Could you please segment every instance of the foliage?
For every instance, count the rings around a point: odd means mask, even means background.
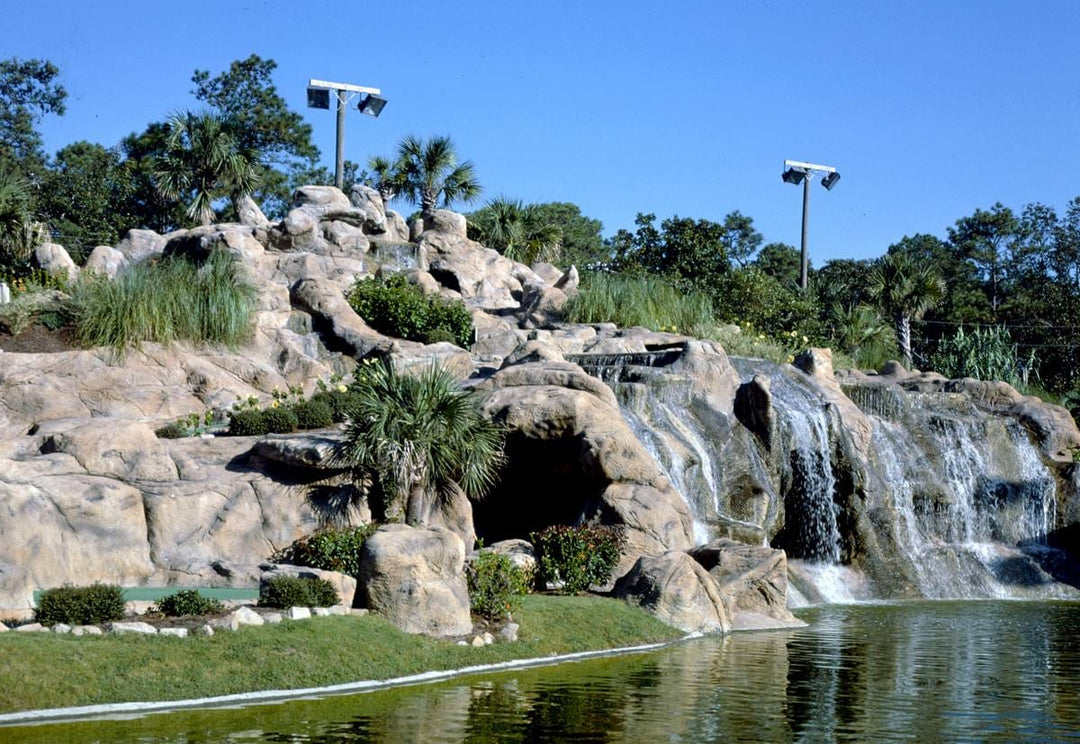
[[[730,324],[719,328],[709,338],[720,343],[729,355],[734,356],[764,359],[779,364],[791,362],[793,357],[789,346],[785,343],[749,328],[744,329],[738,325]]]
[[[34,247],[34,236],[32,206],[32,198],[28,182],[11,167],[0,161],[0,270],[6,270],[21,276],[29,269],[29,259]]]
[[[98,245],[115,245],[127,230],[142,226],[131,211],[137,185],[131,167],[123,161],[119,148],[108,149],[98,144],[82,141],[67,146],[57,152],[54,162],[44,176],[38,198],[38,208],[43,219],[49,223],[56,240],[64,245],[76,263],[82,263],[92,248]]]
[[[403,169],[400,164],[381,156],[372,156],[368,162],[368,171],[362,179],[364,184],[373,188],[378,192],[384,203],[384,207],[388,209],[390,203],[402,191],[405,186]]]
[[[208,431],[214,423],[214,415],[213,411],[208,410],[201,414],[193,412],[156,430],[155,433],[157,437],[165,439],[174,439],[198,436]]]
[[[263,411],[263,418],[268,432],[281,434],[295,432],[299,424],[297,416],[290,407],[281,405],[275,401],[268,408]]]
[[[312,396],[312,401],[326,404],[331,409],[332,423],[341,423],[348,419],[357,399],[357,394],[342,384],[341,389],[336,388],[325,390],[321,390]]]
[[[293,607],[329,607],[339,604],[340,598],[333,584],[323,579],[298,577],[284,575],[271,578],[261,584],[258,606],[285,609]]]
[[[43,592],[38,600],[34,619],[45,626],[60,623],[71,625],[88,625],[120,620],[124,617],[125,607],[122,589],[116,585],[96,583],[90,586],[79,587],[67,586],[50,589]]]
[[[330,403],[323,399],[314,399],[298,402],[291,408],[297,420],[297,428],[301,430],[317,429],[331,426],[334,422],[334,413]]]
[[[443,208],[448,208],[455,202],[469,202],[478,197],[482,189],[475,176],[474,167],[470,161],[458,162],[457,154],[450,137],[436,136],[426,141],[411,135],[402,140],[398,148],[397,167],[399,171],[400,194],[417,203],[425,214],[434,210],[441,200]]]
[[[169,122],[164,154],[158,159],[154,175],[159,190],[164,197],[188,202],[187,218],[209,225],[215,216],[213,205],[215,199],[227,195],[235,202],[244,195],[248,195],[260,181],[261,172],[257,165],[258,153],[242,140],[237,122],[218,114],[207,112],[197,113],[190,111],[174,115]]]
[[[729,237],[725,225],[701,219],[696,220],[674,216],[663,221],[658,229],[655,224],[656,215],[639,213],[634,221],[637,227],[634,233],[620,229],[610,242],[615,267],[621,271],[638,274],[662,275],[670,281],[684,281],[688,282],[711,281],[728,271],[731,265],[728,250]]]
[[[754,260],[753,265],[774,279],[783,287],[796,287],[799,283],[801,272],[801,254],[797,249],[782,243],[770,243],[762,248]]]
[[[64,115],[67,92],[55,81],[59,75],[59,69],[48,60],[11,58],[0,62],[0,165],[15,166],[22,175],[29,175],[41,169],[45,161],[40,134],[36,131],[35,126],[40,118],[47,114]]]
[[[425,295],[419,287],[410,283],[403,275],[396,274],[388,277],[369,277],[358,280],[349,291],[348,300],[351,307],[374,329],[390,336],[428,343],[433,342],[433,334],[439,331],[449,332],[456,345],[467,348],[472,344],[472,317],[462,302]]]
[[[216,614],[224,611],[224,605],[218,600],[201,595],[197,589],[185,589],[159,599],[153,607],[151,611],[170,617],[178,617]]]
[[[748,332],[776,338],[793,333],[815,339],[820,335],[816,297],[813,293],[803,292],[794,286],[785,286],[756,266],[735,269],[718,278],[712,287],[711,293],[719,320],[738,325]]]
[[[139,263],[113,279],[95,274],[81,276],[74,288],[71,302],[76,338],[81,345],[89,347],[111,346],[117,349],[126,349],[147,341],[166,343],[178,340],[235,345],[245,340],[250,332],[254,309],[254,288],[241,278],[236,260],[225,250],[214,250],[201,266],[181,256],[168,258],[155,263]]]
[[[528,265],[541,261],[553,263],[558,262],[561,249],[562,233],[558,225],[545,221],[541,212],[535,205],[525,205],[520,201],[500,196],[488,202],[482,209],[469,215],[469,232],[471,238],[515,261]]]
[[[896,342],[894,333],[887,323],[882,320],[874,308],[864,304],[846,307],[838,304],[832,307],[831,316],[832,342],[836,349],[850,356],[857,367],[877,369],[888,360],[895,358]]]
[[[931,358],[931,368],[949,378],[970,377],[981,380],[1003,380],[1015,386],[1026,385],[1032,370],[1036,367],[1037,360],[1033,349],[1026,358],[1022,357],[1008,330],[1001,326],[976,327],[972,332],[965,332],[964,326],[959,326],[954,334],[941,340],[936,351]]]
[[[582,592],[594,585],[603,585],[609,581],[621,555],[624,543],[624,536],[618,528],[603,526],[552,526],[539,533],[534,533],[529,537],[536,551],[537,563],[537,585],[542,588],[549,584],[555,585],[556,591],[572,594]]]
[[[562,266],[574,265],[583,270],[595,269],[610,261],[610,253],[602,238],[602,222],[584,216],[576,204],[564,202],[549,202],[529,205],[535,214],[537,223],[557,226],[561,234],[561,246],[560,257]]]
[[[256,408],[243,408],[245,409],[231,411],[229,415],[230,419],[227,433],[231,436],[263,436],[271,432],[263,410]]]
[[[600,273],[587,273],[582,276],[578,294],[568,301],[564,310],[567,320],[574,323],[614,322],[623,327],[642,326],[657,331],[667,331],[701,337],[711,334],[716,325],[712,304],[708,296],[701,291],[681,291],[670,283],[653,277]]]
[[[297,176],[309,177],[319,158],[319,151],[312,141],[312,129],[300,113],[291,110],[272,82],[272,75],[277,66],[276,61],[253,54],[246,59],[233,61],[227,70],[212,78],[207,70],[196,70],[192,78],[195,88],[192,92],[196,98],[235,123],[235,131],[240,149],[258,154],[259,183],[253,195],[270,218],[283,217],[288,207],[291,194],[297,184]],[[308,178],[299,178],[304,184],[316,182]]]
[[[361,526],[320,531],[297,540],[273,555],[272,560],[278,563],[284,563],[343,573],[355,577],[359,575],[360,552],[365,540],[375,532],[376,525],[372,523]]]
[[[418,374],[399,374],[388,361],[369,365],[351,385],[358,397],[336,458],[353,469],[356,476],[371,476],[375,492],[382,496],[385,521],[420,522],[436,499],[446,499],[459,492],[472,499],[481,498],[493,485],[503,461],[502,431],[482,414],[470,392],[461,389],[449,371],[434,365]]]
[[[495,621],[510,617],[520,604],[520,597],[529,592],[530,578],[505,555],[489,550],[482,550],[474,559],[467,564],[466,571],[471,608],[474,613],[486,619]]]

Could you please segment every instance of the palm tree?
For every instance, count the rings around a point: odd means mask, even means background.
[[[381,156],[372,156],[367,163],[370,173],[365,180],[366,184],[377,190],[384,203],[384,207],[388,209],[390,201],[398,195],[403,189],[402,175],[403,169],[400,164]]]
[[[195,113],[189,111],[175,115],[170,119],[165,153],[156,163],[154,176],[159,191],[166,199],[181,199],[190,194],[191,200],[186,213],[189,218],[208,226],[214,217],[213,201],[220,196],[228,195],[235,205],[243,196],[250,194],[260,181],[258,157],[255,151],[243,145],[233,132],[233,126],[229,118],[210,112]]]
[[[834,342],[839,349],[852,356],[856,365],[860,367],[877,367],[892,356],[896,350],[896,340],[894,332],[880,317],[875,309],[863,303],[846,306],[838,303],[833,305],[830,311]]]
[[[468,220],[474,229],[475,239],[513,260],[529,265],[539,261],[556,262],[561,254],[562,231],[559,226],[545,220],[535,204],[523,206],[521,201],[499,196],[487,203],[484,208],[472,214]]]
[[[915,264],[905,253],[893,252],[879,259],[871,274],[869,292],[883,310],[894,318],[897,340],[901,351],[903,364],[907,369],[912,367],[912,357],[910,324],[912,320],[917,320],[944,298],[946,289],[944,281],[933,268],[925,264]]]
[[[434,137],[426,142],[410,134],[398,146],[398,167],[401,178],[401,194],[419,203],[423,214],[428,214],[435,209],[441,197],[443,207],[448,208],[454,202],[468,202],[476,198],[483,190],[475,177],[473,164],[468,161],[458,163],[454,147],[449,137]]]
[[[346,430],[345,439],[336,452],[337,461],[352,469],[357,479],[368,478],[377,494],[382,495],[385,521],[423,523],[437,499],[451,500],[459,492],[474,500],[482,497],[493,484],[503,460],[501,429],[483,416],[469,392],[461,389],[451,373],[435,365],[418,375],[399,374],[388,361],[363,367],[352,387],[357,395]]]

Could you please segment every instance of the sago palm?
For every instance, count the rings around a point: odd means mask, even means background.
[[[946,289],[943,279],[930,266],[915,263],[903,253],[893,252],[879,259],[871,275],[869,291],[883,311],[891,315],[895,322],[895,328],[904,366],[909,369],[912,365],[911,321],[920,319],[927,311],[939,303],[944,297]]]
[[[165,153],[157,162],[154,175],[159,192],[167,199],[191,199],[185,214],[203,225],[209,225],[214,216],[213,202],[221,196],[229,196],[235,204],[240,198],[251,193],[260,181],[257,152],[243,146],[233,132],[231,123],[227,118],[211,112],[188,112],[175,114],[170,120]]]
[[[480,195],[482,189],[475,176],[473,164],[468,161],[459,163],[455,149],[449,137],[434,137],[426,141],[409,135],[398,146],[398,164],[401,180],[401,194],[420,204],[422,213],[427,214],[434,210],[441,201],[443,207],[448,208],[455,202],[468,202]]]
[[[377,494],[382,495],[385,520],[423,523],[437,499],[448,499],[458,492],[472,499],[479,499],[493,486],[503,461],[501,430],[482,415],[470,392],[461,389],[452,374],[435,365],[418,375],[398,373],[388,361],[363,367],[352,387],[357,395],[343,442],[337,450],[337,461],[353,470],[356,476],[370,479]]]

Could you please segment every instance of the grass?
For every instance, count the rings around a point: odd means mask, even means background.
[[[650,277],[636,277],[617,274],[591,273],[583,277],[577,294],[568,301],[565,308],[566,318],[571,323],[613,322],[624,328],[640,326],[656,331],[666,331],[698,337],[707,337],[715,330],[717,323],[711,301],[705,293],[691,290],[683,291],[664,281]]]
[[[615,600],[589,596],[567,597],[527,595],[515,619],[520,623],[519,641],[476,648],[402,633],[379,617],[330,617],[222,632],[212,637],[175,638],[134,636],[75,637],[66,635],[5,633],[0,638],[0,712],[118,702],[186,699],[258,690],[314,687],[355,681],[385,679],[427,671],[453,669],[472,665],[673,640],[683,635],[639,609]]]
[[[139,264],[112,280],[99,275],[83,276],[74,288],[70,304],[78,344],[88,347],[131,348],[148,341],[164,343],[180,340],[237,345],[250,333],[255,303],[255,290],[240,277],[236,261],[229,253],[215,250],[201,266],[182,258],[165,259],[155,263]]]

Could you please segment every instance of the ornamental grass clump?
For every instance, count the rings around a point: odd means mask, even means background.
[[[122,589],[117,585],[95,583],[89,586],[80,587],[66,586],[46,590],[40,595],[35,613],[35,620],[44,625],[53,625],[59,623],[71,625],[92,625],[124,619],[125,605]]]
[[[86,347],[108,347],[127,349],[145,342],[167,343],[182,340],[235,346],[247,339],[251,329],[255,304],[255,289],[241,277],[237,261],[227,251],[215,250],[201,265],[181,256],[137,264],[113,279],[91,272],[84,274],[75,285],[70,303],[76,341]]]
[[[704,293],[696,290],[682,290],[667,282],[651,277],[601,273],[591,273],[583,277],[578,293],[567,302],[565,308],[566,320],[572,323],[614,322],[621,327],[641,326],[656,331],[665,331],[699,337],[710,335],[717,324],[711,299]]]
[[[585,591],[591,586],[606,584],[610,579],[621,556],[624,542],[624,537],[621,531],[614,527],[564,526],[558,525],[533,534],[530,538],[536,552],[537,565],[536,578],[537,586],[542,589],[550,587],[558,593],[573,594]]]

